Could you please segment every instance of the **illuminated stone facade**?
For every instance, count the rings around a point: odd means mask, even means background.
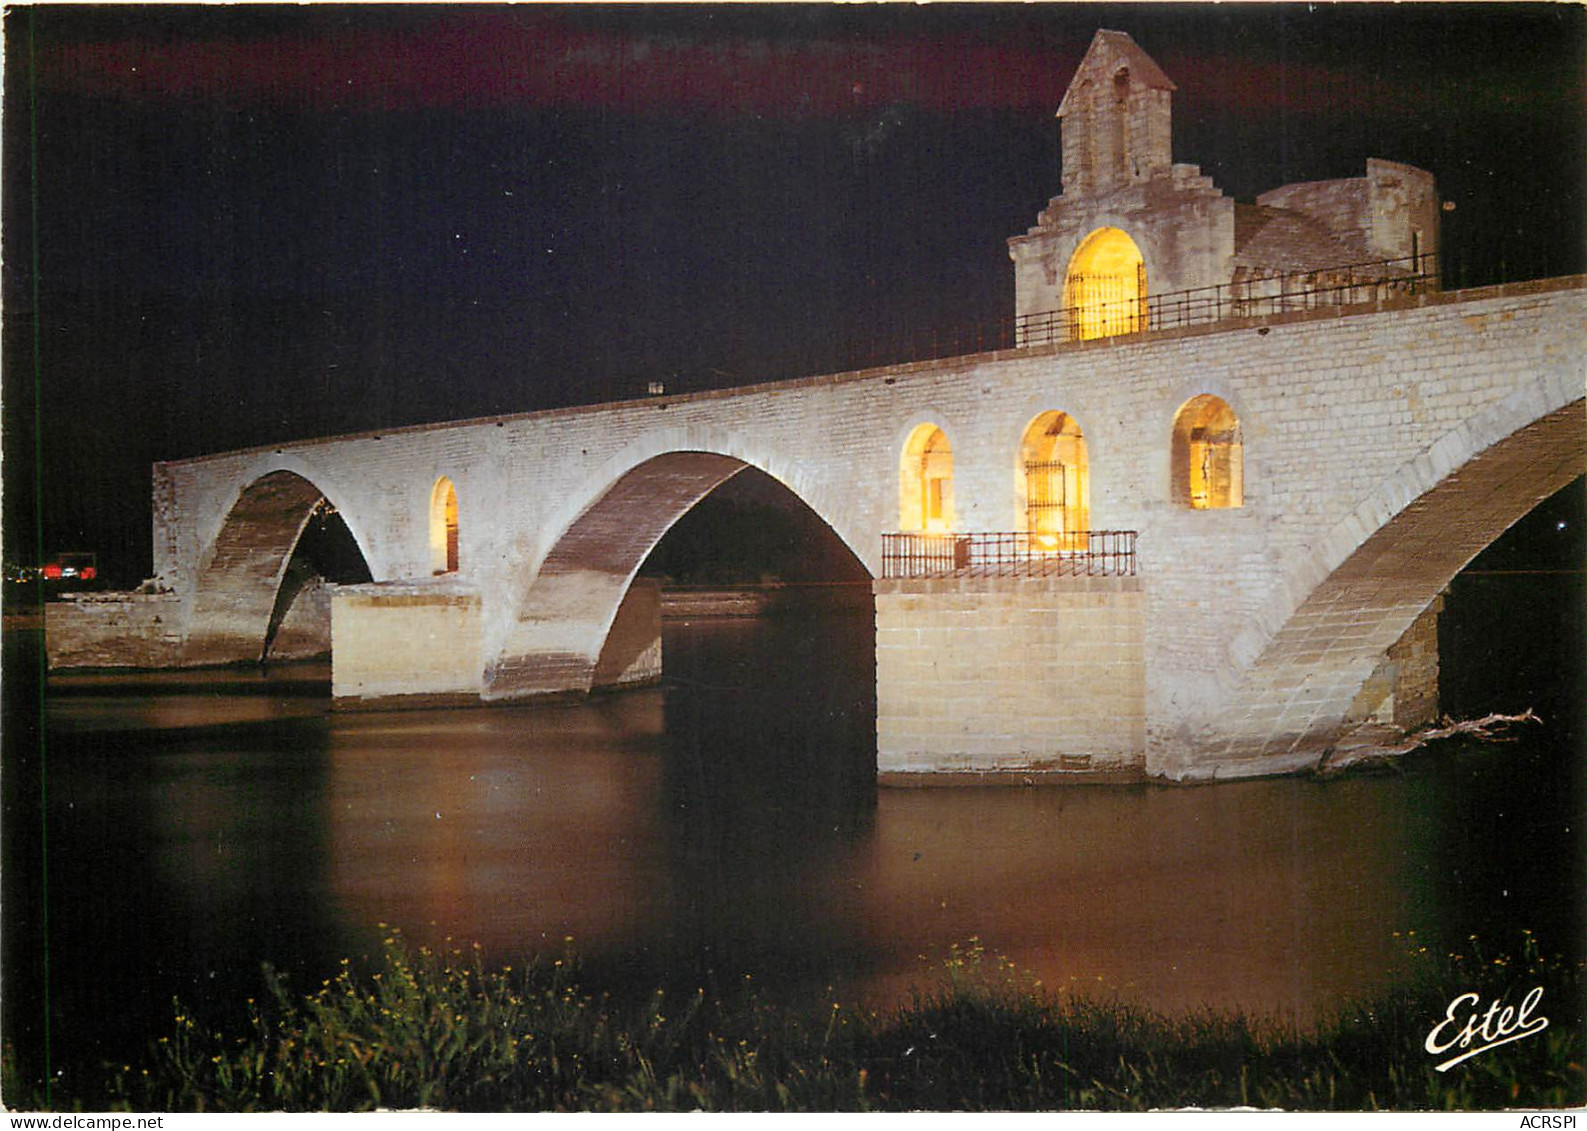
[[[1081,290],[1106,286],[1116,275],[1129,293],[1160,297],[1192,289],[1254,281],[1297,272],[1328,272],[1344,265],[1400,259],[1407,274],[1418,257],[1434,257],[1438,249],[1438,201],[1433,177],[1422,169],[1379,159],[1368,160],[1364,176],[1281,186],[1246,204],[1226,197],[1196,165],[1174,163],[1170,152],[1172,82],[1125,32],[1098,30],[1059,108],[1062,136],[1062,191],[1039,215],[1035,227],[1008,241],[1015,272],[1016,311],[1020,316],[1075,309],[1082,324],[1091,305]],[[1143,277],[1138,293],[1135,270],[1089,259],[1098,233],[1120,233],[1138,249]],[[1075,337],[1101,336],[1078,324]],[[1124,306],[1112,307],[1113,322],[1124,318]]]
[[[1354,722],[1416,723],[1436,709],[1436,600],[1459,569],[1533,506],[1587,470],[1581,369],[1587,350],[1587,280],[1574,277],[1443,295],[1427,288],[1362,302],[1166,330],[1128,307],[1143,295],[1437,250],[1435,192],[1427,173],[1374,159],[1363,178],[1286,186],[1239,205],[1169,153],[1171,82],[1126,35],[1100,31],[1063,102],[1064,187],[1030,232],[1011,241],[1019,313],[1059,308],[1067,291],[1104,304],[1076,333],[1018,349],[728,390],[328,438],[155,465],[155,586],[148,593],[50,606],[47,632],[51,666],[188,665],[259,660],[276,624],[312,643],[317,617],[277,601],[295,544],[322,498],[340,513],[375,580],[330,593],[334,696],[344,704],[510,701],[644,682],[659,674],[659,602],[634,576],[656,543],[691,506],[746,466],[759,468],[801,498],[879,579],[884,532],[1005,533],[1029,548],[1072,551],[1094,529],[1139,532],[1139,573],[1127,578],[877,580],[878,769],[882,774],[1118,770],[1182,779],[1289,772],[1308,766]]]
[[[122,631],[136,664],[257,660],[290,548],[321,494],[335,503],[380,588],[472,595],[479,605],[478,640],[461,626],[452,638],[454,687],[425,676],[424,692],[498,700],[592,689],[630,577],[665,529],[710,489],[747,464],[763,469],[811,506],[874,574],[881,574],[881,533],[898,528],[900,455],[919,424],[935,422],[951,440],[955,531],[1020,531],[1026,507],[1019,470],[1030,425],[1050,411],[1068,414],[1086,438],[1091,527],[1139,531],[1144,730],[1136,765],[1174,779],[1286,771],[1305,764],[1351,715],[1380,709],[1355,702],[1386,657],[1464,564],[1538,502],[1584,472],[1582,358],[1587,355],[1587,281],[1577,278],[1409,298],[1391,307],[1301,312],[1270,319],[1024,349],[762,386],[309,441],[155,466],[155,565],[168,594],[118,598],[101,612],[51,605],[48,642],[55,665],[115,663],[115,643],[86,637]],[[1243,506],[1191,508],[1174,496],[1174,422],[1188,401],[1209,394],[1230,405],[1243,427]],[[459,516],[458,572],[434,578],[430,518],[435,484],[444,475],[456,486]],[[338,659],[338,694],[376,698],[345,656]],[[884,732],[878,747],[881,767],[908,751]],[[879,651],[881,713],[887,717],[894,689]],[[1019,770],[1017,761],[986,754],[978,768]],[[384,690],[405,694],[399,675]]]

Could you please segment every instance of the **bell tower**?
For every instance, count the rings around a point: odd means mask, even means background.
[[[1174,164],[1171,151],[1171,98],[1176,86],[1126,32],[1100,29],[1095,34],[1058,108],[1062,147],[1062,190],[1038,216],[1036,226],[1008,241],[1015,272],[1015,315],[1034,316],[1055,312],[1069,336],[1083,340],[1147,328],[1151,296],[1229,281],[1234,245],[1234,206],[1195,165]]]
[[[1105,196],[1120,189],[1171,175],[1171,94],[1175,86],[1148,55],[1124,32],[1098,29],[1058,109],[1062,138],[1062,191],[1065,196]]]

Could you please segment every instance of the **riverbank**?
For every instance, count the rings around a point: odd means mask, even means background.
[[[1114,1002],[1054,994],[972,942],[952,949],[938,985],[886,1014],[838,1002],[803,1011],[780,1011],[763,1004],[749,982],[729,997],[655,995],[640,1005],[622,1006],[580,990],[573,954],[524,970],[482,968],[477,949],[410,950],[392,931],[377,969],[362,970],[344,961],[340,975],[305,995],[272,976],[274,1001],[249,1004],[250,1033],[211,1033],[182,1006],[145,1063],[113,1066],[103,1095],[41,1096],[7,1066],[4,1100],[12,1107],[74,1106],[128,1110],[360,1110],[421,1107],[461,1110],[1143,1110],[1189,1107],[1250,1107],[1291,1110],[1480,1110],[1581,1105],[1584,1100],[1581,970],[1541,958],[1527,935],[1513,956],[1417,953],[1422,965],[1412,984],[1303,1033],[1211,1011],[1171,1019]],[[1505,1005],[1519,1007],[1531,985],[1542,986],[1529,1027],[1546,1011],[1551,1024],[1442,1073],[1423,1043],[1464,987],[1493,983],[1492,970],[1504,971]]]

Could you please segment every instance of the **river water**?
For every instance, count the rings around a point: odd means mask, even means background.
[[[42,1065],[47,970],[51,1068],[73,1075],[104,1059],[130,1059],[170,1023],[172,995],[224,1022],[258,989],[266,960],[313,985],[343,957],[374,953],[387,923],[417,942],[478,941],[488,961],[520,963],[574,940],[591,985],[621,994],[659,985],[725,987],[750,976],[776,998],[895,1001],[930,981],[948,946],[975,937],[1052,985],[1122,996],[1159,1009],[1241,1008],[1303,1025],[1404,975],[1402,931],[1439,946],[1531,928],[1553,949],[1576,947],[1583,873],[1581,772],[1569,730],[1546,726],[1505,747],[1445,744],[1395,774],[1318,781],[1289,778],[1186,788],[1156,785],[878,790],[874,785],[874,665],[868,614],[851,610],[776,618],[667,623],[665,685],[564,707],[368,713],[329,712],[326,667],[51,679],[46,695],[28,675],[28,634],[8,636],[4,1032],[25,1067]]]

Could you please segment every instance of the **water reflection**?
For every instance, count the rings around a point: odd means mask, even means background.
[[[624,948],[648,936],[670,900],[660,819],[661,768],[657,756],[662,722],[661,691],[644,691],[570,708],[451,712],[337,718],[321,815],[329,832],[331,889],[339,916],[351,926],[390,921],[433,943],[448,935],[479,942],[495,954],[518,954],[569,934],[601,951]]]
[[[974,935],[1055,986],[1079,986],[1170,1009],[1211,1005],[1305,1018],[1345,996],[1375,990],[1391,977],[1398,959],[1391,930],[1421,920],[1417,853],[1395,836],[1361,836],[1361,828],[1390,829],[1395,799],[1377,783],[1351,782],[1325,786],[1289,781],[1260,781],[1199,790],[1156,787],[962,791],[949,798],[932,793],[888,791],[881,795],[876,846],[870,862],[868,920],[878,942],[900,955]],[[1413,845],[1418,830],[1393,821]]]
[[[666,686],[561,708],[330,714],[315,676],[140,677],[114,686],[62,684],[47,702],[52,992],[57,1063],[129,1056],[167,1025],[173,992],[223,1020],[259,985],[260,963],[270,960],[309,983],[377,945],[382,921],[421,941],[478,940],[491,961],[519,963],[574,936],[594,984],[622,994],[670,984],[736,985],[746,973],[790,1001],[826,992],[896,1001],[931,974],[922,960],[974,935],[1051,984],[1114,992],[1157,1008],[1237,1007],[1305,1021],[1385,985],[1401,968],[1393,932],[1416,928],[1435,943],[1525,925],[1574,948],[1582,839],[1570,760],[1544,738],[1502,751],[1445,752],[1398,775],[1321,783],[1287,779],[1203,787],[876,790],[869,623],[849,614],[668,626]],[[27,1049],[39,1040],[38,938],[29,832],[8,822],[6,1036]],[[29,759],[8,744],[9,796],[39,795]]]

